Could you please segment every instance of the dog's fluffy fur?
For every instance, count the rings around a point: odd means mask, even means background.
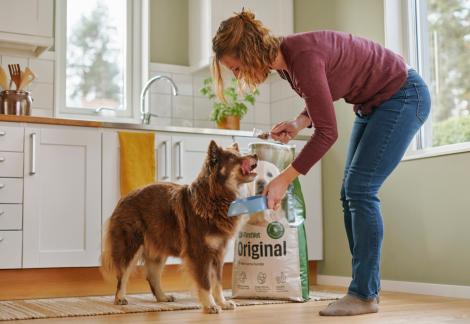
[[[102,272],[107,276],[113,275],[117,280],[117,289],[115,297],[115,304],[128,304],[125,295],[129,277],[138,260],[143,259],[151,291],[159,302],[174,301],[174,297],[165,295],[160,286],[160,276],[168,255],[181,257],[197,287],[199,299],[207,313],[218,313],[221,309],[235,309],[235,304],[223,298],[221,281],[224,256],[227,241],[235,235],[240,221],[239,217],[227,217],[228,205],[237,198],[241,186],[252,181],[256,175],[252,170],[256,167],[257,159],[255,155],[241,156],[236,144],[227,149],[220,148],[213,140],[209,146],[207,158],[197,179],[191,185],[180,185],[172,183],[156,183],[132,192],[120,200],[111,217],[105,234],[106,238],[102,255]]]

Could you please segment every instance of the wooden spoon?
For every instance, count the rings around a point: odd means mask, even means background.
[[[32,70],[28,67],[26,67],[24,71],[24,72],[21,73],[21,80],[18,90],[22,90],[28,86],[32,81],[36,79],[36,76]]]
[[[0,88],[1,86],[3,90],[7,90],[9,89],[8,84],[8,79],[5,71],[1,65],[0,67]]]

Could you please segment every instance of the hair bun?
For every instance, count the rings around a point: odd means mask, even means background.
[[[240,19],[250,22],[253,22],[255,19],[255,14],[249,10],[242,8],[242,11],[236,14]]]

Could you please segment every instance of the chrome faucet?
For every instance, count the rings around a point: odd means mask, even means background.
[[[150,120],[151,116],[158,117],[158,115],[151,113],[148,108],[145,107],[145,97],[152,83],[153,83],[159,80],[165,80],[169,82],[172,88],[172,96],[176,96],[178,92],[177,87],[175,83],[170,77],[159,75],[158,75],[147,81],[147,82],[144,86],[141,92],[140,98],[141,102],[140,106],[141,116],[142,123],[146,124],[150,124]]]

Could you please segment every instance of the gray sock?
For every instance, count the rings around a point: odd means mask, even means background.
[[[353,295],[348,294],[336,301],[331,303],[324,309],[318,313],[322,316],[348,316],[364,314],[370,313],[374,313],[378,312],[378,307],[377,298],[370,301],[365,301]]]

